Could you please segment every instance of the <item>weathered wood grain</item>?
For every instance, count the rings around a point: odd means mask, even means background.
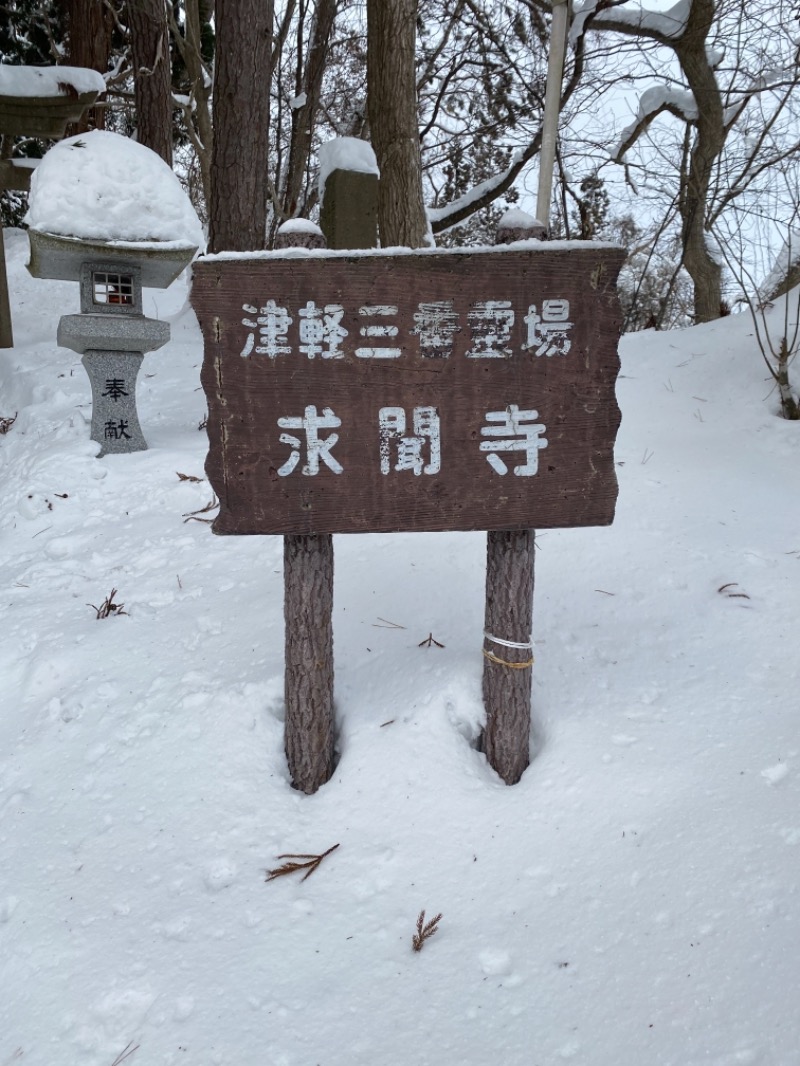
[[[610,524],[618,492],[612,452],[620,416],[614,392],[620,319],[615,283],[624,256],[621,249],[588,245],[557,249],[539,247],[470,253],[354,256],[280,254],[196,262],[191,300],[203,329],[205,352],[202,380],[209,404],[207,474],[222,504],[214,532],[232,534],[498,529],[509,530]],[[434,408],[441,427],[441,468],[434,474],[394,468],[382,474],[378,415],[385,408],[402,408],[407,418],[406,436],[413,436],[413,409]],[[501,476],[480,449],[487,412],[504,412],[512,405],[537,412],[548,446],[538,452],[538,473],[516,477],[512,468],[525,461],[525,453],[505,453],[508,472]],[[281,434],[303,438],[303,431],[279,426],[278,419],[300,418],[308,407],[331,410],[342,425],[319,430],[319,437],[339,436],[328,453],[343,470],[338,475],[322,460],[317,474],[302,474],[305,452],[292,473],[282,473],[293,451]],[[525,317],[530,308],[552,300],[569,300],[569,353],[546,356],[524,348],[529,338]],[[310,358],[300,351],[299,311],[311,301],[319,308],[341,305],[341,358]],[[486,301],[509,301],[515,317],[506,344],[508,358],[469,358],[467,352],[479,345],[475,308]],[[423,345],[414,318],[421,303],[450,302],[459,327],[442,345]],[[255,321],[269,300],[293,319],[283,340],[289,352],[258,354],[263,337],[243,321]],[[355,355],[359,346],[399,347],[398,358],[368,359]],[[397,325],[397,337],[363,338],[362,326]],[[359,307],[396,306],[396,316],[359,316]],[[430,467],[429,441],[423,440],[423,458]]]

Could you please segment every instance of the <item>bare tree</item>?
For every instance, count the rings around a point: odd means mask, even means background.
[[[695,0],[662,13],[630,8],[619,10],[621,0],[589,0],[579,11],[572,35],[577,44],[587,32],[617,35],[633,42],[640,69],[651,82],[655,70],[661,76],[641,94],[636,119],[624,132],[612,156],[629,167],[630,149],[646,141],[655,122],[664,114],[678,120],[678,137],[671,145],[659,123],[658,144],[649,140],[650,152],[643,152],[641,167],[654,166],[663,188],[665,163],[673,169],[666,179],[675,193],[681,236],[681,261],[694,283],[694,320],[707,321],[718,318],[724,309],[721,259],[715,255],[709,236],[730,203],[752,190],[759,177],[800,149],[800,139],[785,120],[795,99],[800,78],[783,1],[758,0]],[[674,71],[669,64],[669,55],[675,60]]]

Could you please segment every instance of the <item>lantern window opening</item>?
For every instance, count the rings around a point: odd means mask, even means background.
[[[134,282],[132,274],[115,273],[103,271],[97,271],[92,274],[92,295],[94,304],[134,306]]]

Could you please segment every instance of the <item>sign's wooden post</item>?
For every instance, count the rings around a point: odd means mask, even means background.
[[[533,654],[531,637],[534,583],[534,530],[517,531],[490,531],[487,536],[486,600],[485,606],[483,692],[486,721],[480,745],[489,763],[508,785],[517,783],[528,765],[531,724],[531,698]]]
[[[487,721],[479,743],[492,767],[507,784],[517,783],[529,764],[533,659],[532,620],[535,566],[535,530],[507,531],[488,531],[487,538],[486,588],[483,655],[483,698]],[[515,225],[498,227],[495,244],[503,244],[524,239],[543,239],[546,228],[532,218],[529,226],[515,219]]]
[[[333,632],[332,612],[333,605],[334,561],[332,534],[288,534],[284,536],[285,705],[285,752],[293,787],[311,795],[330,779],[334,768],[335,738]],[[278,231],[275,248],[305,247],[310,250],[326,247],[325,236],[308,228],[293,228],[291,222]]]
[[[330,779],[334,768],[335,725],[333,695],[333,628],[332,619],[334,563],[332,534],[303,535],[284,535],[285,695],[286,716],[285,729],[285,750],[292,784],[301,791],[311,794]]]

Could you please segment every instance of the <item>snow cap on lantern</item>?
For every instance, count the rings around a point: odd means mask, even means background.
[[[165,289],[205,245],[201,222],[173,171],[156,153],[132,140],[107,131],[96,130],[59,142],[48,152],[38,166],[31,183],[30,206],[24,221],[29,227],[31,254],[28,269],[35,277],[79,281],[86,261],[102,261],[105,266],[138,267],[142,286]]]

